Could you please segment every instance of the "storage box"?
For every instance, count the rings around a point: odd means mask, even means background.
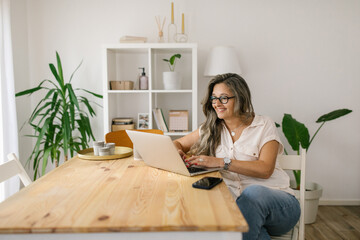
[[[110,90],[133,90],[134,86],[134,82],[132,81],[110,81]]]
[[[184,132],[188,131],[188,126],[189,114],[187,110],[170,110],[169,113],[169,131],[172,132]]]
[[[135,124],[118,125],[117,125],[113,124],[112,127],[112,131],[127,130],[135,129]]]
[[[127,130],[135,129],[135,125],[132,118],[115,118],[113,119],[112,120],[112,131]]]

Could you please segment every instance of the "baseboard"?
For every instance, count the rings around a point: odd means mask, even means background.
[[[331,199],[320,199],[319,201],[319,205],[331,205],[335,206],[339,205],[340,206],[356,206],[360,205],[360,200],[356,199],[351,200],[347,200]]]

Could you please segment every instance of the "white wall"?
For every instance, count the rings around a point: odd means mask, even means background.
[[[198,43],[199,95],[202,99],[208,79],[202,76],[207,55],[210,48],[217,45],[231,45],[236,47],[243,71],[243,75],[252,90],[254,107],[258,114],[268,115],[280,123],[284,113],[290,113],[298,120],[305,123],[312,135],[319,125],[314,122],[321,115],[339,108],[348,108],[354,110],[350,115],[326,124],[313,143],[308,153],[307,180],[319,182],[324,188],[323,200],[343,200],[360,202],[360,128],[359,124],[360,116],[360,1],[354,0],[271,0],[226,0],[222,1],[210,0],[177,0],[175,4],[175,21],[180,26],[180,14],[184,11],[186,18],[186,31],[191,42]],[[52,77],[47,64],[55,61],[55,50],[61,54],[65,76],[69,76],[80,61],[85,60],[76,76],[74,84],[96,92],[101,92],[102,61],[101,44],[118,43],[119,38],[124,35],[138,35],[148,37],[149,41],[156,41],[157,28],[154,16],[159,15],[170,18],[170,0],[36,0],[12,0],[13,35],[18,36],[14,39],[16,90],[19,91],[39,83],[42,79]],[[96,108],[98,116],[92,123],[97,138],[102,138],[102,109]],[[19,125],[24,121],[30,106],[22,100],[18,99]],[[25,158],[30,151],[28,146],[20,145],[21,156]],[[199,112],[200,123],[204,119],[203,114]],[[20,137],[20,142],[25,143],[24,137]]]

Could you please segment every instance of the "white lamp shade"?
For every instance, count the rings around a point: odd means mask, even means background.
[[[234,73],[241,74],[241,70],[239,64],[235,48],[226,46],[219,46],[212,48],[212,49],[208,58],[204,73],[204,76],[211,76],[209,77],[215,76],[219,74],[230,73]]]

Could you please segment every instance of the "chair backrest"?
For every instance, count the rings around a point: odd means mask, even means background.
[[[306,151],[305,149],[301,149],[301,155],[279,155],[277,159],[282,169],[287,170],[301,170],[300,188],[299,193],[299,199],[301,210],[301,214],[299,222],[299,240],[303,240],[304,239],[305,227],[304,221],[305,195],[305,178],[306,156]]]
[[[32,182],[30,178],[27,174],[25,170],[20,162],[14,153],[11,153],[7,155],[8,161],[0,166],[0,182],[2,182],[18,174],[20,178],[24,185],[25,186],[29,185]]]
[[[125,130],[119,130],[121,131],[116,131],[107,133],[105,136],[105,142],[107,143],[111,142],[115,143],[116,146],[121,146],[133,148],[133,144],[129,137],[128,136]],[[163,135],[163,131],[162,131],[158,129],[134,129],[134,131],[139,131]]]

